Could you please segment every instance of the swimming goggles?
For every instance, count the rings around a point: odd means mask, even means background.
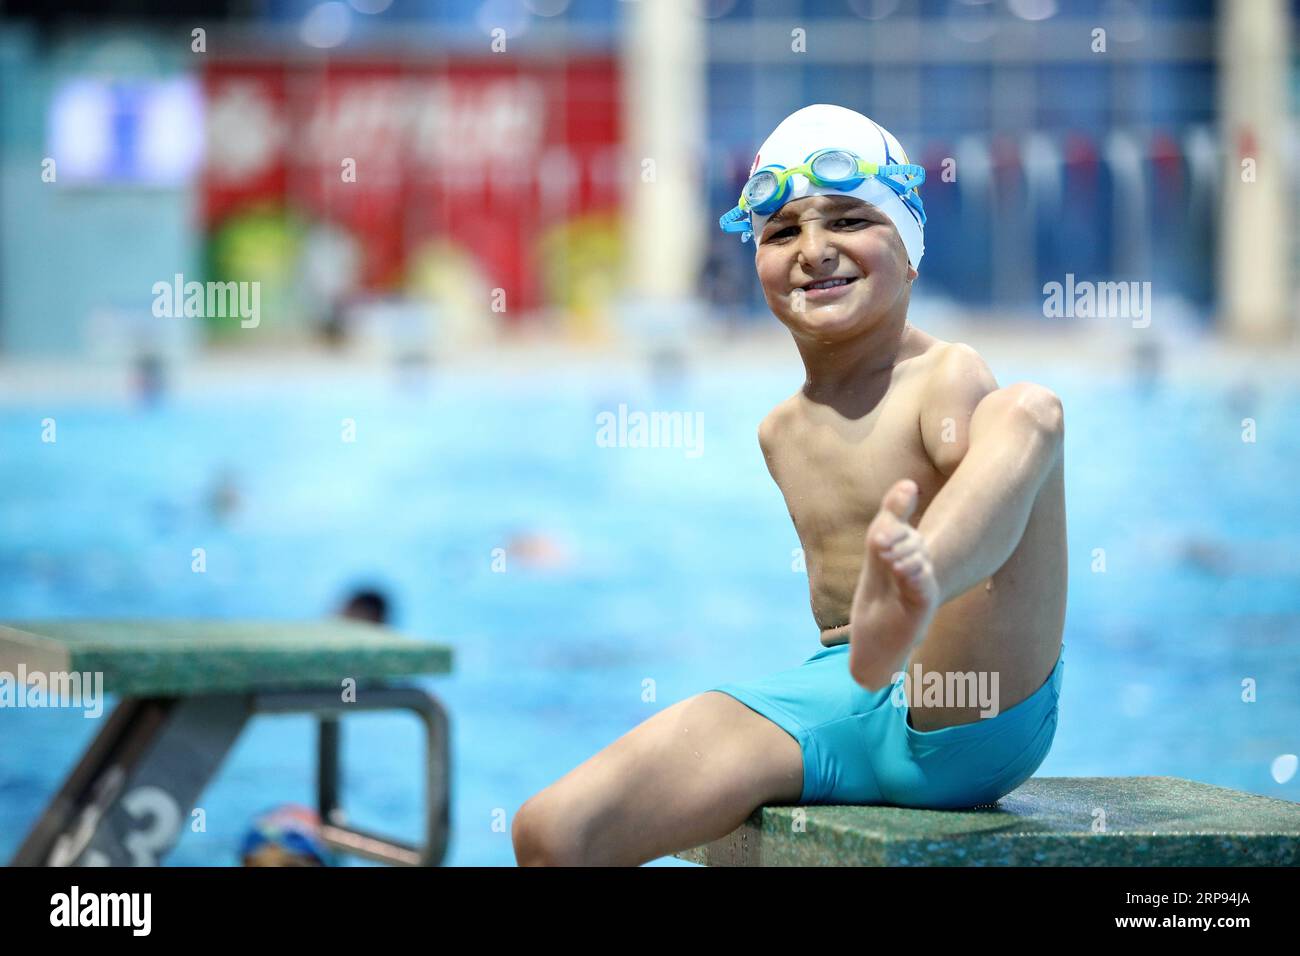
[[[813,151],[800,166],[789,168],[772,165],[760,169],[751,176],[743,188],[737,205],[719,219],[720,226],[725,232],[743,232],[742,241],[748,240],[753,234],[749,221],[750,214],[769,215],[787,201],[791,190],[790,177],[798,173],[817,186],[847,192],[856,188],[869,177],[875,176],[903,199],[924,227],[926,216],[918,189],[925,179],[925,170],[921,165],[892,163],[881,165],[867,161],[851,150],[834,148]],[[905,177],[904,183],[892,178],[900,175]]]

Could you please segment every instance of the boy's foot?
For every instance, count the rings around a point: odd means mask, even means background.
[[[924,538],[908,522],[917,505],[918,488],[915,482],[906,478],[895,483],[884,496],[879,511],[867,529],[865,558],[852,605],[850,635],[852,676],[862,687],[874,691],[886,686],[903,667],[913,647],[925,636],[938,605],[939,588]]]

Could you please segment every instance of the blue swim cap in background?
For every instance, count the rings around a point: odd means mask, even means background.
[[[277,845],[292,854],[314,858],[323,866],[335,866],[338,862],[320,834],[320,821],[317,813],[309,808],[298,804],[289,804],[273,809],[255,820],[241,842],[239,855],[242,860],[261,847],[268,844]]]

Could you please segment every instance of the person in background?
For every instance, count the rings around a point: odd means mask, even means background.
[[[163,362],[160,356],[152,352],[142,352],[134,360],[132,386],[134,396],[143,407],[154,407],[161,403],[166,391],[166,379]]]
[[[273,809],[255,819],[242,841],[240,849],[241,866],[249,867],[320,866],[336,866],[333,855],[321,837],[319,817],[315,811],[299,804],[286,804]]]
[[[340,613],[342,617],[383,625],[389,621],[389,602],[382,592],[372,589],[363,589],[354,592],[345,603]]]
[[[506,553],[509,559],[517,561],[520,566],[539,571],[559,571],[568,568],[572,563],[572,558],[568,549],[556,538],[543,532],[521,530],[511,534],[506,543]]]
[[[213,482],[206,495],[206,503],[209,513],[217,524],[227,524],[241,508],[240,482],[233,468],[225,466],[216,474]]]

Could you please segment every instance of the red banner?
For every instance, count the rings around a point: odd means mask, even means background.
[[[474,267],[478,283],[505,290],[509,318],[546,303],[539,243],[557,228],[593,213],[617,213],[621,162],[617,65],[610,56],[522,63],[489,57],[447,59],[428,64],[345,61],[324,65],[284,62],[212,60],[203,78],[208,112],[208,141],[203,194],[204,221],[209,234],[252,210],[279,210],[310,224],[327,224],[347,232],[360,251],[360,287],[366,291],[396,290],[410,284],[415,259],[436,240],[449,241]]]

